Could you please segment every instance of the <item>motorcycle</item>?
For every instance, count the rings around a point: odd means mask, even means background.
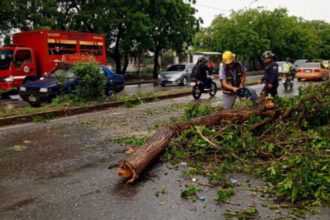
[[[211,98],[215,96],[217,92],[217,86],[212,77],[212,81],[211,86],[210,88],[205,88],[205,86],[203,82],[196,79],[192,79],[191,86],[193,86],[192,91],[192,95],[196,100],[200,98],[203,93],[209,93],[209,94]]]
[[[285,80],[284,78],[283,83],[285,90],[288,90],[290,88],[291,91],[293,88],[293,84],[294,86],[293,82],[293,78],[291,74],[284,74],[284,75]]]

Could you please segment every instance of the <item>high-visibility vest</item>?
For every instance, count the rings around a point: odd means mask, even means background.
[[[292,66],[290,63],[284,63],[282,67],[282,72],[285,73],[290,73]]]

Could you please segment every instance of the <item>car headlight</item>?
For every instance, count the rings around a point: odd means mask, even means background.
[[[5,83],[6,82],[13,82],[14,81],[14,77],[12,76],[8,76],[10,77],[4,78]]]
[[[44,93],[48,92],[48,88],[40,88],[40,90],[38,90],[42,93]]]
[[[25,92],[26,91],[26,87],[20,87],[20,91]]]

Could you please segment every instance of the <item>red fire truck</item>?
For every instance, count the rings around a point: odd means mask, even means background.
[[[91,58],[102,64],[106,65],[106,57],[105,40],[104,36],[95,34],[49,30],[37,30],[35,31],[18,33],[13,35],[13,46],[0,48],[0,90],[9,90],[13,88],[18,87],[28,80],[34,80],[50,72],[56,65],[57,61],[72,62],[84,60]]]

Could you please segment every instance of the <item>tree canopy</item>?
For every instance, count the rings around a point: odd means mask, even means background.
[[[97,33],[103,33],[106,37],[108,55],[114,59],[116,63],[116,71],[119,73],[125,73],[128,63],[128,57],[148,50],[154,52],[157,57],[166,49],[173,49],[180,53],[183,49],[183,46],[192,42],[193,36],[198,25],[198,20],[194,17],[195,11],[191,4],[195,0],[87,0],[77,0],[73,1],[69,0],[13,0],[11,1],[1,1],[0,6],[1,13],[0,34],[5,33],[9,30],[18,29],[24,31],[37,29],[45,27],[56,30],[62,30],[79,31]],[[155,62],[155,78],[159,68]]]
[[[309,59],[317,58],[330,59],[330,24],[323,21],[307,21],[293,16],[289,16],[286,9],[276,9],[272,11],[261,9],[256,9],[235,11],[228,17],[220,15],[214,19],[210,27],[202,29],[194,38],[194,45],[197,50],[206,50],[221,51],[230,50],[236,53],[239,59],[247,62],[252,58],[260,57],[261,53],[265,50],[271,50],[276,54],[278,59],[283,60],[287,57],[295,59],[300,59],[304,58]]]

